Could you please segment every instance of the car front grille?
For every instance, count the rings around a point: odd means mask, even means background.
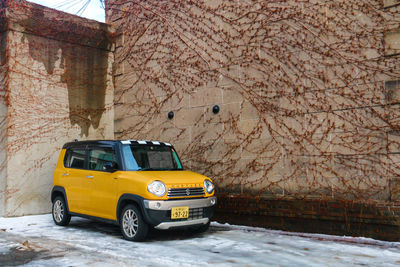
[[[201,187],[195,187],[191,188],[170,188],[168,191],[168,197],[181,197],[196,196],[200,196],[204,195],[204,189]]]
[[[191,208],[189,211],[189,215],[188,220],[192,220],[199,219],[203,218],[203,208]]]

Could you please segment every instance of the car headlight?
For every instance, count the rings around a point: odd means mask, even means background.
[[[214,190],[214,184],[209,180],[204,180],[204,187],[207,193],[209,194],[213,192]]]
[[[166,191],[166,187],[164,183],[160,181],[155,181],[153,182],[147,186],[148,191],[158,197],[165,195]]]

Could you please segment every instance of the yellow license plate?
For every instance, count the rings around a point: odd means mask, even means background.
[[[177,219],[188,218],[189,216],[189,207],[172,207],[171,212],[171,219]]]

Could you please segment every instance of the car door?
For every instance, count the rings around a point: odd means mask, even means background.
[[[67,150],[64,162],[65,169],[62,175],[66,177],[65,181],[66,186],[65,187],[68,203],[70,213],[71,212],[83,214],[87,214],[91,202],[92,180],[89,176],[88,171],[88,151],[84,148],[78,147],[76,148],[71,148]]]
[[[112,172],[106,169],[105,165],[111,163],[115,166],[118,166],[115,150],[110,146],[100,146],[96,147],[89,147],[89,171],[93,177],[92,182],[93,180],[92,200],[91,215],[94,216],[114,220],[116,220],[116,215],[117,197],[116,193],[118,178],[116,172]]]

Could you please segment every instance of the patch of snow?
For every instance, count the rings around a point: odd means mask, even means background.
[[[39,257],[26,265],[29,266],[83,266],[100,264],[104,266],[119,264],[132,266],[198,266],[208,264],[219,266],[242,266],[246,265],[255,266],[349,266],[362,265],[385,266],[398,266],[400,262],[400,243],[380,241],[364,238],[345,237],[315,234],[294,233],[251,227],[212,223],[208,232],[197,235],[189,235],[179,231],[157,231],[150,236],[148,241],[139,243],[129,242],[123,239],[117,226],[100,223],[80,218],[73,217],[69,226],[65,227],[56,226],[53,222],[51,215],[37,215],[14,218],[0,218],[0,229],[5,229],[5,232],[0,232],[0,254],[15,245],[15,240],[27,240],[36,248],[43,252],[45,256]]]

